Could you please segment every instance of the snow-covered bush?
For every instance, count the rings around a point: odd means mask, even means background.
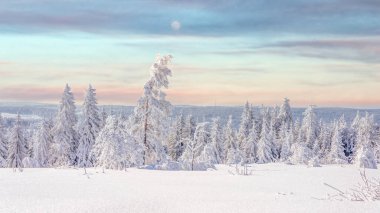
[[[356,186],[351,189],[347,191],[343,191],[337,188],[326,183],[324,184],[327,186],[338,192],[338,194],[328,197],[331,199],[347,200],[352,201],[380,201],[380,179],[374,179],[376,178],[369,179],[366,175],[365,169],[363,172],[360,172],[362,182],[358,183]]]

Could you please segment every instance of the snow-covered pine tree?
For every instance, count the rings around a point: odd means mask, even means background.
[[[183,144],[182,135],[184,134],[182,134],[185,122],[184,119],[183,115],[181,114],[179,117],[178,115],[174,123],[171,128],[170,134],[169,135],[168,150],[169,154],[174,161],[177,161],[178,159],[182,154],[185,148],[185,144]]]
[[[232,116],[230,115],[227,123],[224,129],[224,154],[225,158],[224,160],[226,164],[235,164],[240,162],[240,154],[236,138],[236,134],[232,126],[233,119],[232,121]]]
[[[223,162],[222,160],[223,158],[223,150],[224,146],[223,133],[222,127],[220,123],[220,118],[218,117],[219,118],[214,118],[212,121],[211,127],[210,134],[211,145],[215,148],[216,152],[215,155],[215,159],[217,159],[217,162],[214,164],[219,164]]]
[[[95,143],[96,137],[97,137],[101,127],[101,121],[99,113],[99,110],[97,106],[96,94],[95,90],[90,84],[84,100],[82,111],[83,109],[83,117],[80,123],[79,128],[79,145],[77,151],[77,165],[80,167],[88,167],[92,166],[94,162],[93,158],[90,154],[92,148]]]
[[[319,134],[314,143],[312,150],[313,156],[319,159],[322,148],[324,144],[323,143],[323,137],[322,132],[323,132],[325,127],[323,122],[322,119],[321,119],[318,126],[319,128]]]
[[[17,119],[11,131],[11,134],[9,140],[9,146],[7,162],[8,162],[8,167],[12,168],[15,170],[17,168],[21,171],[22,171],[23,165],[22,161],[26,155],[26,151],[24,134],[21,125],[21,118],[19,114],[18,113],[17,118]]]
[[[260,163],[267,163],[272,162],[275,160],[273,150],[274,150],[273,143],[273,128],[271,124],[271,119],[269,109],[267,108],[264,112],[263,117],[263,121],[260,139],[258,143],[257,150],[257,162]]]
[[[246,142],[251,129],[252,129],[253,121],[252,110],[250,105],[248,101],[245,104],[242,115],[241,116],[241,120],[240,125],[237,136],[237,142],[240,150],[244,149],[245,145]]]
[[[257,148],[260,137],[259,138],[260,131],[259,131],[257,126],[258,124],[257,122],[253,122],[253,125],[251,130],[247,139],[247,143],[245,145],[244,149],[247,162],[248,163],[252,163],[256,162],[257,158]]]
[[[101,122],[100,129],[101,129],[105,126],[106,120],[108,116],[108,114],[105,109],[105,107],[102,107],[100,113],[100,118]]]
[[[64,90],[58,113],[52,131],[53,136],[52,153],[52,162],[54,166],[66,166],[71,165],[75,163],[75,159],[77,146],[77,134],[74,128],[77,122],[77,118],[75,112],[76,108],[75,107],[74,97],[70,87],[66,84],[65,90]]]
[[[292,155],[290,159],[290,161],[294,164],[308,164],[310,159],[312,159],[312,152],[307,146],[305,142],[301,140],[298,140],[297,142],[292,145]],[[299,136],[298,138],[300,139],[303,138]],[[301,132],[298,134],[302,134]]]
[[[357,111],[356,115],[352,122],[351,127],[354,129],[358,130],[360,125],[361,119],[360,113],[361,112]]]
[[[284,140],[281,147],[281,154],[280,159],[285,162],[291,159],[289,158],[292,156],[291,149],[292,146],[294,141],[294,137],[292,129],[292,127],[289,129],[288,130],[286,125],[283,125],[282,131],[284,131]]]
[[[295,142],[296,142],[300,139],[297,138],[300,136],[301,128],[302,125],[301,124],[300,119],[296,119],[294,123],[293,131],[294,141]]]
[[[355,134],[352,128],[347,125],[344,114],[338,119],[340,130],[341,128],[342,141],[344,148],[344,153],[348,162],[350,163],[352,161],[353,157],[354,146],[355,140]]]
[[[290,104],[290,100],[287,98],[285,98],[283,104],[281,105],[278,117],[278,121],[281,125],[285,125],[286,129],[289,130],[293,125],[293,116]]]
[[[3,120],[1,114],[0,115],[0,168],[5,167],[7,166],[8,148],[8,144],[6,140],[5,131],[3,123]]]
[[[167,146],[167,150],[168,154],[171,158],[171,159],[175,161],[175,160],[178,159],[177,153],[178,155],[177,149],[179,144],[178,143],[179,137],[178,139],[177,130],[176,119],[174,123],[173,121],[169,129],[169,132]]]
[[[270,112],[271,123],[273,127],[274,131],[276,133],[276,137],[280,131],[281,125],[282,124],[280,120],[279,119],[280,107],[276,105],[276,106],[271,109]]]
[[[138,141],[144,146],[144,164],[156,164],[166,160],[166,154],[162,146],[163,142],[167,140],[167,132],[169,124],[168,119],[168,115],[170,114],[171,104],[165,99],[166,95],[163,91],[163,88],[168,88],[169,83],[168,78],[171,74],[171,70],[167,67],[173,57],[169,55],[168,56],[158,57],[156,61],[151,68],[151,78],[146,83],[144,87],[144,94],[139,100],[134,110],[134,114],[130,117],[130,122],[129,124],[131,133],[135,138]]]
[[[100,131],[95,143],[93,150],[91,154],[96,157],[95,161],[95,165],[103,168],[104,169],[111,169],[122,170],[128,167],[133,165],[137,166],[142,164],[143,158],[142,147],[133,138],[129,136],[122,124],[120,118],[116,118],[115,116],[108,116],[105,127]]]
[[[332,138],[331,142],[331,146],[330,151],[327,157],[327,161],[330,163],[337,164],[342,164],[347,163],[347,159],[344,152],[343,141],[343,134],[342,136],[343,131],[343,127],[340,122],[335,121],[334,124],[334,129]]]
[[[296,142],[292,145],[291,149],[292,155],[290,159],[290,161],[294,164],[300,164],[298,163],[304,164],[308,164],[310,159],[312,159],[313,156],[312,149],[310,149],[307,145],[307,138],[309,137],[305,136],[310,133],[306,130],[299,129],[298,134]]]
[[[320,133],[317,138],[314,146],[312,152],[313,150],[313,156],[317,158],[323,163],[329,163],[327,159],[328,154],[329,154],[331,149],[332,131],[334,128],[335,127],[330,127],[330,125],[326,123],[321,121],[320,124]]]
[[[193,116],[192,115],[188,115],[185,120],[184,128],[183,129],[181,138],[185,139],[187,138],[193,140],[196,126],[197,125],[195,120]]]
[[[96,166],[102,167],[104,169],[111,169],[122,170],[127,167],[127,157],[124,134],[123,134],[118,122],[118,119],[113,116],[109,116],[106,122],[105,127],[101,131],[97,139],[96,146],[100,146],[93,149],[99,151],[96,162]]]
[[[310,105],[305,111],[303,114],[304,118],[303,116],[302,126],[300,131],[304,131],[303,132],[302,136],[304,136],[304,139],[303,139],[306,143],[307,147],[312,150],[314,146],[315,141],[319,134],[318,130],[318,128],[319,130],[317,117],[314,111],[314,106]]]
[[[201,122],[203,123],[198,123],[194,134],[194,139],[197,143],[197,144],[201,146],[202,149],[207,144],[211,142],[210,138],[209,123],[207,122]]]
[[[53,137],[51,134],[51,125],[48,121],[44,120],[41,124],[39,129],[34,137],[33,150],[34,155],[33,156],[34,160],[38,165],[40,167],[45,167],[49,166],[50,160],[50,154]]]
[[[355,162],[359,167],[368,168],[377,168],[373,145],[373,136],[374,130],[373,117],[366,113],[366,116],[360,119],[358,130],[357,142],[355,148]]]
[[[281,126],[282,125],[279,121],[278,116],[280,108],[277,106],[271,109],[269,114],[270,120],[270,126],[273,133],[272,135],[273,137],[273,142],[272,151],[274,159],[276,160],[280,158],[281,144],[281,140],[280,136]]]

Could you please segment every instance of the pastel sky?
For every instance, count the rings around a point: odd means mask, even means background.
[[[0,102],[15,101],[57,103],[66,82],[71,85],[79,104],[89,83],[97,89],[99,104],[117,104],[134,105],[142,92],[143,84],[149,76],[149,68],[157,54],[171,54],[175,57],[172,66],[173,73],[167,98],[174,104],[211,105],[241,105],[247,100],[255,104],[280,105],[284,97],[291,99],[293,107],[314,104],[319,106],[372,107],[380,106],[380,0],[253,0],[241,1],[219,0],[190,0],[186,1],[166,0],[130,0],[126,1],[114,0],[103,1],[95,0],[0,0]]]

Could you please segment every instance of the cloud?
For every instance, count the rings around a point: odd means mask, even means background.
[[[262,45],[254,48],[254,53],[265,53],[285,55],[295,55],[314,58],[325,59],[333,59],[350,60],[371,63],[380,63],[380,59],[378,56],[380,53],[380,37],[356,37],[350,38],[342,37],[344,38],[328,39],[300,40],[282,41],[274,43]]]
[[[259,35],[263,33],[274,35],[287,33],[314,34],[340,34],[363,35],[374,35],[380,33],[380,7],[378,2],[369,0],[359,1],[350,0],[346,1],[342,0],[330,1],[321,0],[317,1],[309,1],[299,0],[288,2],[277,0],[269,2],[261,0],[250,1],[246,0],[236,1],[201,1],[197,0],[187,1],[160,0],[156,1],[121,1],[113,0],[105,2],[98,0],[89,1],[85,0],[77,1],[1,1],[0,6],[0,30],[5,31],[11,30],[24,32],[67,31],[71,30],[98,33],[123,33],[162,34],[169,35],[173,34],[170,24],[172,20],[180,20],[182,25],[179,35],[222,35],[226,36],[243,35]]]

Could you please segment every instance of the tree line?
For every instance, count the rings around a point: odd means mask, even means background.
[[[213,118],[211,122],[198,122],[190,115],[171,116],[172,105],[166,99],[165,89],[169,86],[168,77],[172,75],[169,66],[172,57],[168,55],[156,59],[150,70],[151,74],[144,86],[144,91],[132,113],[129,117],[110,115],[100,111],[97,102],[95,89],[90,85],[86,93],[80,118],[77,117],[74,96],[69,85],[65,87],[55,119],[44,119],[32,137],[27,139],[19,115],[10,131],[6,132],[0,116],[0,167],[8,167],[22,170],[23,167],[100,167],[108,169],[125,169],[129,167],[145,167],[159,169],[203,170],[214,167],[214,164],[244,164],[282,162],[293,164],[306,164],[312,166],[323,164],[355,164],[360,167],[375,168],[380,161],[380,146],[379,127],[374,121],[373,115],[367,114],[361,116],[358,112],[354,120],[348,124],[343,115],[341,118],[328,123],[321,120],[317,117],[314,106],[310,106],[304,111],[302,120],[294,120],[289,100],[285,99],[281,107],[260,107],[259,113],[254,113],[253,106],[247,102],[244,106],[239,128],[235,129],[232,124],[232,115],[224,125],[219,118]]]

